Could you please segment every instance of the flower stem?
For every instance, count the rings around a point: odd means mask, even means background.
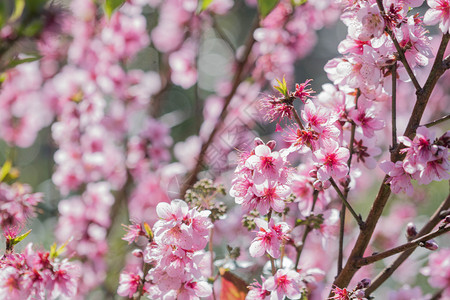
[[[339,197],[343,202],[346,207],[350,212],[353,216],[357,222],[360,228],[360,229],[364,228],[365,224],[360,215],[357,215],[357,214],[350,204],[348,202],[346,198],[343,194],[342,192],[337,185],[333,178],[330,178],[329,180],[333,187],[336,191]]]
[[[368,257],[364,257],[360,259],[360,260],[356,262],[357,266],[363,266],[371,264],[383,259],[410,249],[418,247],[421,243],[425,242],[450,231],[450,226],[442,226],[437,230],[428,234],[396,247],[373,255]]]
[[[295,264],[295,269],[299,268],[298,267],[299,262],[301,254],[304,248],[305,242],[308,235],[312,230],[310,226],[308,226],[310,225],[306,226],[304,233],[303,233],[301,245],[298,247],[297,248],[297,252]],[[311,210],[311,214],[313,212],[317,201],[319,191],[315,190],[314,189],[313,196],[313,202]]]
[[[396,87],[397,67],[397,63],[396,61],[392,67],[391,77],[392,75],[392,147],[392,151],[397,148],[397,135],[396,114]]]

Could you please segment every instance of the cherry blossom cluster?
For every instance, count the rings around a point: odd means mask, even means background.
[[[277,212],[283,212],[285,208],[285,199],[290,195],[290,190],[287,184],[289,168],[286,158],[282,153],[273,150],[276,144],[273,140],[265,144],[258,137],[255,141],[255,148],[249,152],[242,153],[235,171],[235,176],[230,193],[235,199],[235,202],[242,205],[245,210],[249,211],[255,209],[262,215],[267,215],[271,209]]]
[[[317,41],[316,31],[326,26],[334,23],[338,18],[340,11],[339,5],[333,1],[304,1],[302,5],[294,4],[294,1],[282,0],[261,23],[261,27],[255,31],[254,36],[256,42],[254,52],[257,56],[255,68],[252,73],[252,77],[256,80],[264,79],[271,82],[275,79],[285,75],[289,81],[293,78],[295,61],[304,57],[312,51]]]
[[[442,250],[432,253],[429,258],[428,266],[422,268],[421,273],[426,276],[429,276],[428,280],[431,286],[437,288],[442,289],[442,298],[444,299],[450,296],[450,282],[449,278],[450,270],[450,249],[442,249]]]
[[[12,185],[9,185],[5,183],[0,183],[0,225],[3,230],[17,230],[23,227],[30,217],[35,217],[35,209],[37,204],[42,201],[43,194],[39,193],[31,193],[31,187],[25,184],[16,183]]]
[[[4,299],[70,299],[76,296],[78,279],[81,275],[79,265],[62,258],[56,257],[49,252],[43,251],[35,251],[30,243],[26,247],[22,253],[5,254],[0,260],[0,292]]]
[[[60,201],[58,208],[60,215],[55,234],[59,242],[64,242],[70,239],[74,240],[66,246],[69,252],[84,262],[79,266],[83,268],[83,275],[80,279],[77,294],[84,294],[99,284],[105,279],[107,267],[103,259],[108,250],[108,245],[106,239],[110,225],[111,227],[110,210],[114,202],[114,198],[110,191],[110,184],[106,182],[88,183],[84,193],[80,196],[74,196]]]
[[[449,172],[450,168],[448,148],[450,147],[449,142],[450,131],[448,131],[438,139],[435,139],[433,132],[422,126],[417,129],[417,133],[413,140],[403,136],[398,139],[406,147],[400,151],[405,154],[404,160],[395,163],[388,161],[382,162],[380,166],[389,176],[387,182],[390,183],[392,191],[395,193],[402,191],[406,192],[409,196],[413,196],[413,187],[411,181],[413,178],[420,184],[428,184],[432,181],[450,180]]]
[[[159,203],[156,208],[159,220],[153,225],[152,236],[148,236],[150,241],[143,252],[138,252],[143,258],[145,271],[146,265],[150,269],[146,275],[140,270],[134,273],[130,272],[122,273],[118,290],[119,295],[131,297],[137,292],[139,287],[143,289],[141,293],[145,293],[150,299],[197,299],[211,295],[212,291],[211,286],[203,279],[210,275],[207,267],[209,263],[209,257],[203,250],[208,242],[209,230],[213,226],[209,218],[210,211],[206,210],[200,211],[196,209],[190,209],[184,200],[175,199],[168,203]],[[131,225],[125,239],[130,242],[136,240],[139,236],[144,235],[140,225]]]

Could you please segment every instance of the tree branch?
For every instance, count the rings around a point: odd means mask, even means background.
[[[409,76],[410,77],[417,92],[421,91],[422,89],[409,64],[404,53],[404,51],[401,47],[396,38],[393,32],[390,27],[386,24],[385,29],[385,30],[388,34],[393,42],[396,49],[398,53],[400,60],[404,66]],[[385,18],[386,14],[382,0],[376,0],[379,9],[383,18],[384,16]]]
[[[414,248],[408,250],[404,252],[390,265],[380,272],[372,282],[370,286],[365,290],[365,295],[367,297],[389,278],[400,265],[413,253],[415,249]],[[438,208],[427,223],[421,230],[417,235],[418,238],[425,235],[432,231],[435,226],[441,221],[440,213],[450,208],[450,193],[447,198]]]
[[[450,227],[442,226],[437,230],[433,232],[396,247],[373,255],[369,257],[364,257],[358,260],[356,263],[359,267],[371,264],[375,262],[391,256],[405,251],[410,249],[414,249],[424,242],[430,240],[447,232],[450,231]]]
[[[257,18],[249,34],[246,44],[245,48],[244,53],[241,59],[236,57],[237,64],[237,68],[232,81],[232,87],[230,93],[225,97],[224,102],[224,106],[219,117],[217,122],[214,127],[206,142],[203,143],[194,168],[188,175],[180,191],[180,197],[183,197],[188,188],[193,185],[197,179],[197,175],[200,171],[208,149],[214,139],[226,117],[228,114],[228,107],[232,99],[236,92],[238,87],[242,80],[242,75],[253,46],[255,42],[253,35],[254,31],[259,27],[259,22]]]
[[[310,226],[306,226],[306,227],[302,237],[302,244],[298,247],[296,247],[297,252],[296,256],[295,265],[295,269],[297,269],[301,254],[304,248],[305,242],[308,235],[312,230]],[[313,204],[311,210],[313,213],[315,206],[318,196],[318,191],[316,190],[314,190],[313,195]]]
[[[389,176],[385,176],[377,195],[373,203],[365,223],[365,227],[361,230],[353,248],[349,258],[343,270],[335,280],[333,284],[339,287],[347,286],[350,281],[359,268],[355,263],[359,258],[363,257],[363,254],[369,243],[378,221],[383,211],[391,192],[389,185],[385,183]],[[416,93],[417,97],[415,105],[407,126],[403,135],[412,138],[414,135],[417,127],[420,123],[423,114],[431,94],[438,80],[445,70],[442,63],[443,56],[450,37],[450,34],[444,34],[434,63],[424,87],[420,92]],[[397,148],[391,155],[391,162],[397,162],[402,156]],[[331,291],[330,296],[333,296]]]
[[[446,121],[450,119],[450,114],[447,115],[441,118],[425,124],[424,125],[420,125],[420,126],[424,126],[428,128],[432,127],[433,126],[437,125]]]
[[[365,225],[360,215],[359,216],[348,202],[346,198],[341,191],[332,177],[329,180],[331,184],[336,191],[339,197],[342,201],[343,203],[353,216],[357,222],[361,230],[362,229],[366,226]]]
[[[392,67],[391,75],[392,77],[392,119],[391,123],[392,129],[392,150],[397,148],[397,135],[396,114],[396,90],[397,84],[396,80],[397,74],[397,62],[395,62]]]

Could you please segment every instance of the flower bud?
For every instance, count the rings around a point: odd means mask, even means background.
[[[139,249],[136,249],[132,251],[132,255],[136,256],[134,257],[142,258],[143,256],[143,251]]]
[[[255,147],[261,145],[265,144],[264,143],[261,139],[257,137],[257,138],[254,139],[254,141]]]
[[[313,169],[314,170],[309,171],[308,175],[313,178],[317,178],[317,170]]]
[[[430,241],[426,241],[420,244],[419,246],[423,247],[432,251],[437,250],[438,248],[438,247],[437,243],[433,240],[428,240]]]
[[[275,148],[276,144],[277,143],[273,140],[270,140],[266,145],[272,150]]]
[[[411,222],[407,224],[406,233],[407,238],[410,239],[415,237],[418,233],[415,225]]]
[[[355,295],[356,299],[364,299],[365,295],[365,292],[362,290],[358,290],[354,292],[354,297]]]
[[[321,181],[320,180],[316,180],[313,184],[313,186],[316,190],[321,191],[323,189],[323,185]]]
[[[450,222],[450,215],[447,215],[444,220],[443,222],[447,224],[449,224]]]
[[[368,287],[369,286],[371,281],[369,280],[371,279],[366,278],[364,279],[359,282],[358,283],[356,287],[357,290],[363,289]]]

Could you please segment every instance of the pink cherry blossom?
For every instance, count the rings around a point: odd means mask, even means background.
[[[447,0],[427,0],[427,2],[430,7],[427,11],[424,16],[424,23],[428,25],[434,25],[439,23],[439,27],[441,31],[445,34],[446,33],[450,33],[450,2]]]
[[[422,274],[429,277],[428,281],[432,287],[443,289],[443,297],[450,297],[450,249],[443,249],[439,251],[430,254],[429,259],[428,266],[422,269]]]
[[[406,192],[407,196],[412,196],[413,192],[413,187],[411,183],[411,175],[404,171],[402,161],[398,161],[395,163],[388,161],[382,161],[379,166],[389,177],[386,182],[390,184],[392,192],[397,194],[402,191]]]
[[[251,256],[255,257],[262,256],[266,252],[274,258],[279,258],[280,254],[280,247],[284,241],[288,239],[287,233],[290,228],[285,222],[280,222],[276,224],[272,218],[268,223],[262,219],[256,218],[255,222],[259,229],[257,236],[252,242],[249,249]]]
[[[302,292],[300,282],[301,279],[300,274],[293,270],[279,269],[273,277],[268,278],[265,282],[265,288],[269,291],[271,291],[271,300],[280,300],[286,297],[293,299],[300,297]]]
[[[317,172],[317,176],[320,181],[324,181],[332,177],[337,180],[342,178],[348,174],[348,168],[347,161],[349,157],[349,149],[342,147],[341,148],[337,142],[332,141],[324,145],[326,146],[314,152],[313,157],[314,161],[319,164],[319,168]]]
[[[142,281],[142,273],[141,271],[138,273],[124,272],[120,274],[119,282],[119,286],[117,292],[117,294],[123,297],[125,297],[132,298],[133,296],[137,291]]]

